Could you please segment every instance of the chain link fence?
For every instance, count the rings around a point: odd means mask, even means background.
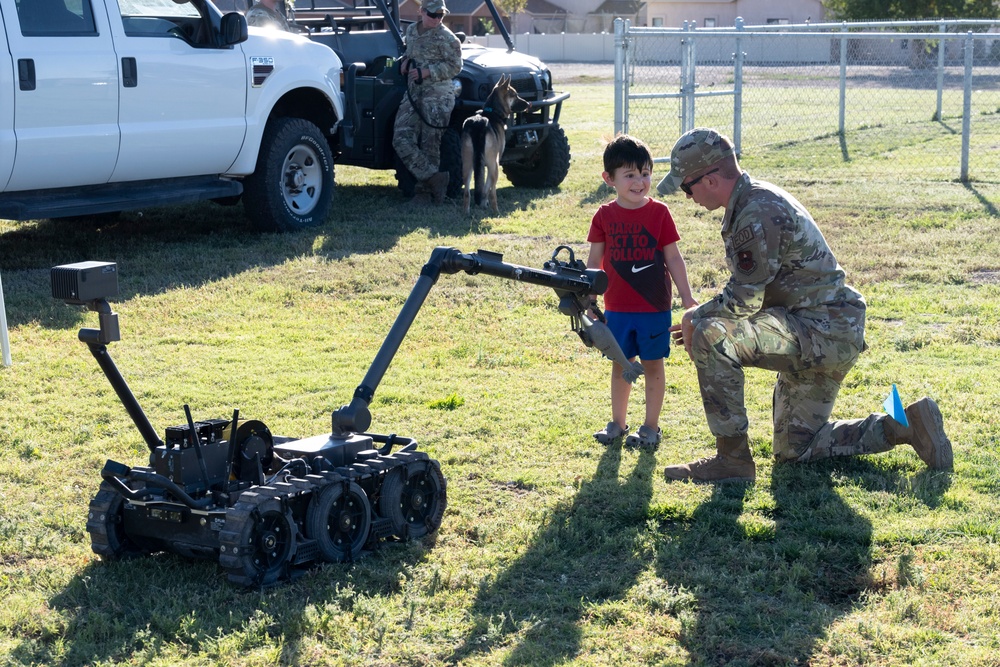
[[[907,179],[923,180],[1000,182],[1000,21],[929,21],[763,26],[705,29],[634,28],[622,20],[616,21],[615,129],[644,139],[660,162],[666,161],[678,135],[696,126],[713,126],[730,134],[744,159],[785,171],[802,170],[801,178],[809,178],[810,165],[836,175],[838,164],[853,177],[878,179],[887,160],[895,163],[890,178],[899,179],[898,163],[907,165]]]

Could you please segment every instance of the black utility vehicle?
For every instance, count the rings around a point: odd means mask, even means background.
[[[407,187],[409,174],[398,162],[391,144],[394,118],[405,90],[404,80],[393,62],[404,53],[403,26],[399,13],[399,0],[371,0],[361,7],[356,0],[333,5],[335,0],[297,0],[295,23],[308,32],[311,39],[332,48],[344,64],[345,118],[340,131],[335,162],[375,169],[396,169],[401,187]],[[507,50],[463,43],[463,69],[455,81],[457,99],[450,126],[442,141],[442,169],[452,173],[448,196],[457,196],[461,186],[460,129],[464,120],[478,111],[501,75],[508,74],[519,95],[532,104],[530,110],[516,114],[508,121],[507,144],[500,163],[506,176],[516,187],[558,187],[569,172],[570,145],[559,123],[561,107],[570,94],[554,92],[551,72],[539,59],[516,52],[511,39],[492,0],[484,0],[506,42]]]

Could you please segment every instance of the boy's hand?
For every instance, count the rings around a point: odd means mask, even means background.
[[[696,306],[689,308],[685,311],[679,324],[672,325],[669,330],[672,334],[672,340],[677,344],[683,344],[688,356],[693,360],[691,345],[691,341],[693,333],[693,316]]]

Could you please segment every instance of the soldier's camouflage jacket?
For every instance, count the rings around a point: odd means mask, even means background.
[[[419,22],[408,25],[405,33],[406,55],[410,58],[412,67],[428,68],[431,73],[429,79],[425,78],[421,84],[410,83],[411,94],[434,95],[453,95],[452,80],[460,73],[462,66],[461,44],[457,37],[443,24],[427,30],[422,35],[418,30]]]
[[[845,283],[845,273],[838,263],[820,230],[808,212],[792,195],[769,183],[753,179],[744,172],[734,189],[721,228],[731,278],[718,296],[700,306],[695,313],[696,320],[708,317],[744,319],[763,309],[783,308],[793,315],[792,324],[801,327],[798,337],[803,341],[813,340],[818,335],[830,342],[849,342],[863,348],[865,303],[861,294]],[[803,357],[810,357],[810,349],[803,349]],[[815,356],[823,356],[817,348]]]

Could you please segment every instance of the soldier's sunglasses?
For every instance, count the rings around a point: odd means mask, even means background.
[[[444,12],[431,12],[423,9],[424,14],[430,18],[435,19],[439,19],[444,16]]]
[[[682,182],[680,185],[681,190],[688,195],[692,195],[691,187],[696,184],[706,176],[713,173],[720,171],[720,168],[715,168],[686,183]]]

